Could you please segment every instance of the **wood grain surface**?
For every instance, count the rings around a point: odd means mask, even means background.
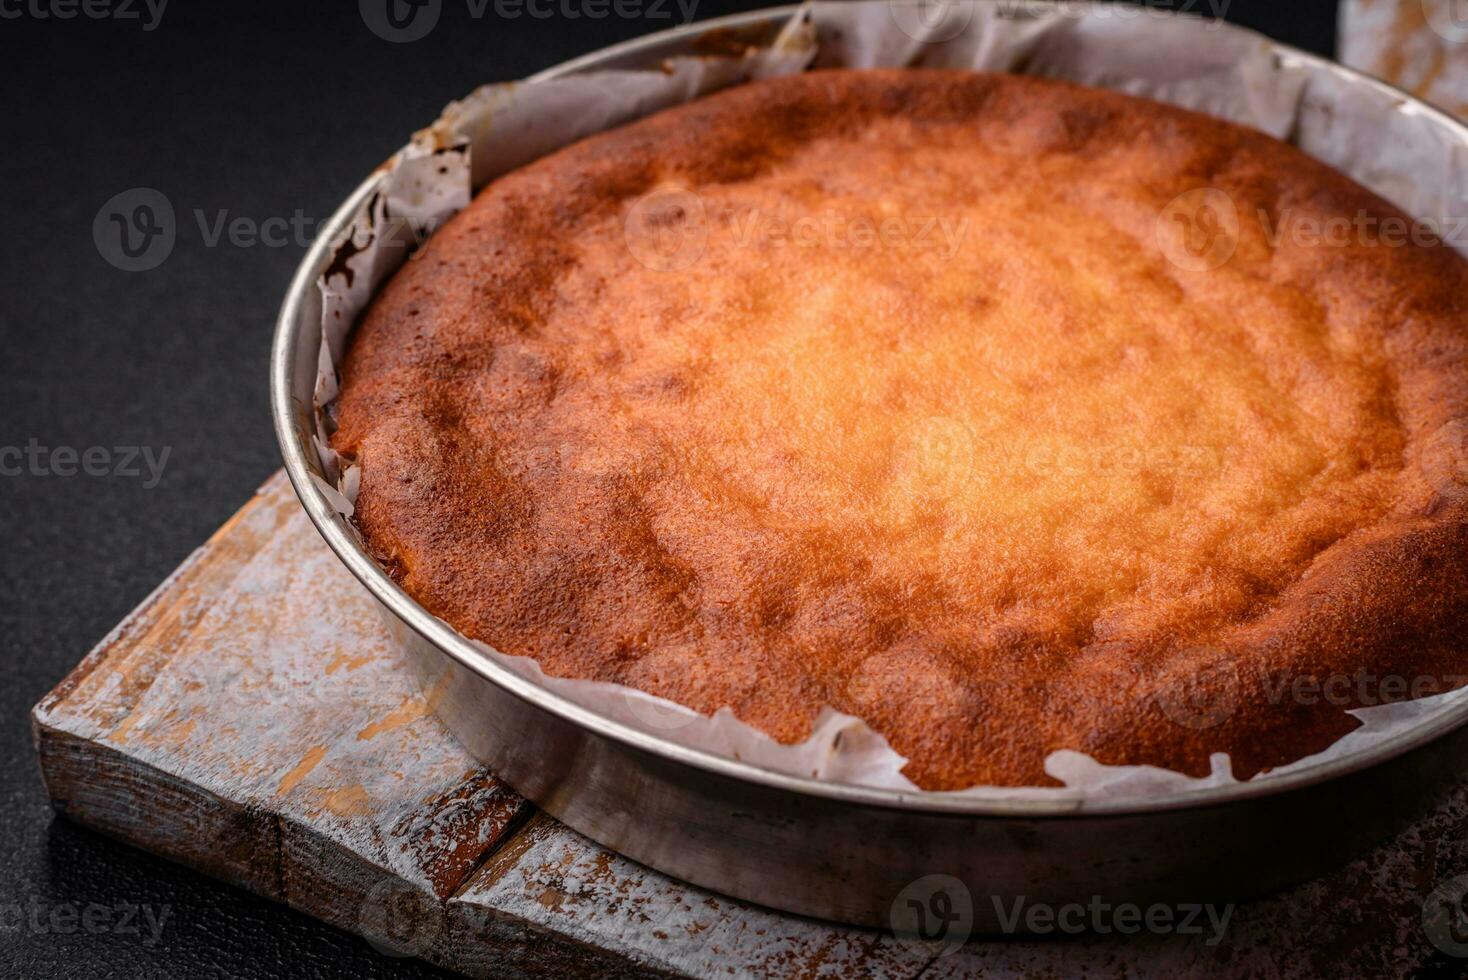
[[[305,519],[283,478],[276,477],[34,709],[34,727],[43,774],[55,806],[64,816],[362,935],[387,955],[415,955],[472,976],[1068,976],[1249,974],[1271,976],[1388,975],[1456,960],[1423,930],[1424,899],[1468,892],[1464,842],[1468,794],[1460,789],[1437,813],[1327,878],[1234,910],[1221,943],[1203,934],[1094,935],[1059,939],[976,939],[947,954],[879,932],[835,926],[755,907],[675,881],[602,848],[539,812],[467,755],[431,714],[428,697],[413,689],[368,595],[339,565]]]

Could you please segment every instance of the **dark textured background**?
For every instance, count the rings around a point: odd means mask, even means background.
[[[28,710],[118,620],[241,504],[278,465],[267,409],[267,352],[275,310],[303,246],[207,247],[192,214],[324,219],[356,183],[450,100],[485,82],[515,78],[613,42],[674,25],[670,18],[495,18],[471,19],[465,0],[446,0],[436,30],[417,43],[389,44],[368,31],[352,0],[260,0],[232,5],[173,0],[152,32],[133,20],[0,18],[0,118],[4,119],[0,179],[0,445],[172,447],[160,484],[119,477],[0,476],[0,906],[170,904],[171,916],[156,946],[136,936],[50,935],[0,915],[0,977],[431,976],[436,970],[379,956],[356,938],[51,818],[33,760]],[[180,235],[170,258],[152,272],[126,273],[104,262],[93,242],[92,219],[111,196],[134,187],[155,188],[170,198]],[[1194,0],[1191,9],[1225,8],[1228,17],[1311,51],[1333,52],[1334,0]],[[698,0],[699,20],[762,4]]]

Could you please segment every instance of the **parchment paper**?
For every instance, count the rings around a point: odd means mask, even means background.
[[[455,104],[383,167],[377,188],[335,250],[336,262],[319,283],[324,324],[317,389],[317,447],[327,479],[319,486],[342,514],[351,515],[358,474],[327,446],[330,406],[337,393],[336,371],[348,333],[376,290],[434,228],[469,203],[473,192],[495,177],[576,139],[737,83],[816,67],[960,67],[1051,76],[1169,102],[1258,129],[1296,144],[1420,218],[1443,222],[1466,213],[1468,146],[1440,119],[1395,94],[1361,86],[1285,53],[1257,35],[1218,23],[1119,4],[1042,4],[997,0],[955,0],[945,5],[860,0],[819,3],[800,9],[770,46],[738,56],[673,58],[651,70],[601,71],[556,79],[485,86]],[[784,746],[721,709],[712,718],[623,685],[548,677],[532,659],[507,655],[477,643],[486,655],[554,692],[625,724],[780,772],[924,794],[900,773],[906,761],[860,719],[824,708],[808,741]],[[974,787],[961,795],[994,799],[1022,797],[1082,801],[1164,795],[1233,782],[1227,754],[1214,754],[1212,775],[1196,778],[1149,766],[1105,766],[1079,751],[1061,750],[1050,754],[1044,768],[1065,787]],[[1352,710],[1363,725],[1321,753],[1254,778],[1258,781],[1353,753],[1450,711],[1468,697],[1466,688],[1414,701]]]
[[[1342,63],[1373,74],[1436,106],[1468,119],[1468,22],[1460,0],[1344,0],[1340,6],[1338,56]]]

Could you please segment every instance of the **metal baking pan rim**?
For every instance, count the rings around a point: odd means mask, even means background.
[[[419,605],[376,564],[311,477],[320,473],[310,441],[313,406],[294,397],[293,386],[301,359],[299,320],[317,280],[329,262],[329,250],[382,177],[375,173],[356,188],[322,229],[293,276],[277,320],[271,355],[271,409],[287,474],[310,520],[343,564],[396,619],[461,666],[526,703],[594,735],[678,765],[783,792],[824,799],[832,803],[944,816],[1043,819],[1151,814],[1229,804],[1298,791],[1381,765],[1438,739],[1468,723],[1468,702],[1425,723],[1359,752],[1278,776],[1139,800],[993,800],[866,787],[785,774],[707,752],[615,722],[547,690],[493,662],[456,631]],[[625,66],[652,51],[664,51],[713,31],[783,22],[800,8],[788,4],[685,25],[586,54],[533,75],[533,81],[590,70]],[[1468,147],[1468,126],[1393,86],[1349,68],[1258,35],[1283,60],[1341,76],[1355,84],[1384,92],[1456,133]],[[304,352],[314,361],[316,346]]]

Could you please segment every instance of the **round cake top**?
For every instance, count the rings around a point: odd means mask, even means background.
[[[1240,775],[1314,752],[1356,725],[1343,709],[1457,686],[1468,616],[1468,265],[1388,205],[1327,167],[1266,136],[1160,104],[1035,78],[932,71],[820,72],[750,84],[586,140],[492,183],[395,276],[359,326],[345,365],[334,446],[363,467],[357,519],[369,545],[420,602],[470,636],[539,661],[550,674],[626,683],[709,713],[723,706],[783,741],[803,739],[823,704],[862,717],[911,760],[906,773],[925,788],[1047,783],[1042,760],[1055,748],[1203,774],[1211,751],[1230,751]],[[1300,693],[1339,674],[1355,679],[1346,699]],[[1395,675],[1419,686],[1393,696],[1380,681]]]

